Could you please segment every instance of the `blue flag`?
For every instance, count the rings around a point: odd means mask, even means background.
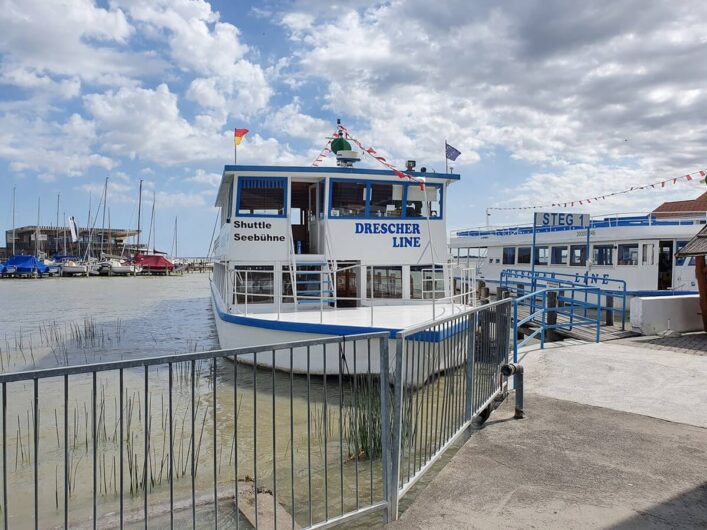
[[[461,153],[460,151],[450,145],[445,143],[446,147],[446,158],[450,160],[455,161]]]

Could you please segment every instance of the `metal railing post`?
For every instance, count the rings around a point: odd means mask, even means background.
[[[475,386],[474,383],[474,373],[473,368],[476,349],[476,333],[478,321],[478,313],[469,316],[469,335],[467,348],[466,367],[466,384],[465,407],[465,421],[470,421],[473,416],[473,398]]]
[[[626,312],[626,299],[627,295],[626,290],[626,285],[625,281],[623,285],[622,306],[622,331],[625,330]]]
[[[403,345],[406,339],[398,335],[396,342],[395,364],[394,387],[393,419],[392,432],[391,459],[391,469],[389,485],[390,504],[389,507],[391,520],[397,520],[398,516],[399,485],[400,473],[400,464],[402,437],[402,410],[403,392],[402,371],[404,350]]]
[[[545,337],[545,321],[547,305],[547,290],[543,290],[542,297],[541,320],[541,349],[544,349]]]
[[[393,490],[391,487],[391,470],[390,465],[392,457],[391,442],[389,431],[390,424],[389,405],[389,372],[390,368],[389,361],[389,337],[381,338],[380,347],[380,362],[379,366],[380,378],[380,393],[381,415],[381,438],[382,480],[383,494],[387,505],[385,509],[385,522],[388,523],[392,520],[391,513],[391,509],[393,505]],[[397,498],[397,488],[395,488],[395,494]]]
[[[513,300],[513,356],[514,362],[517,362],[518,354],[518,304],[516,300]]]
[[[601,301],[601,290],[597,290],[597,313],[596,318],[597,316],[596,325],[596,343],[600,342],[601,324],[601,314],[602,310]]]

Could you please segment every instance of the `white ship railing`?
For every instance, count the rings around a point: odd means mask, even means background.
[[[357,264],[334,270],[307,271],[311,284],[320,286],[318,293],[302,294],[298,292],[295,298],[292,292],[285,292],[285,285],[282,280],[288,271],[258,270],[246,268],[235,268],[225,273],[223,265],[215,266],[214,283],[229,311],[246,316],[256,316],[268,312],[263,309],[263,304],[272,304],[272,312],[276,313],[278,320],[282,320],[284,314],[294,312],[300,302],[315,305],[319,313],[319,322],[323,323],[327,312],[341,310],[340,302],[349,302],[356,306],[368,308],[370,325],[375,326],[376,308],[396,301],[404,304],[419,305],[424,302],[430,303],[431,320],[435,320],[446,313],[445,305],[451,306],[451,315],[476,305],[478,298],[475,267],[462,267],[453,263],[445,263],[421,270],[422,278],[421,298],[376,298],[374,288],[366,282],[367,296],[340,296],[337,292],[339,275],[357,268],[361,278],[368,278],[368,273],[380,266]],[[327,289],[328,277],[333,277],[333,286]]]

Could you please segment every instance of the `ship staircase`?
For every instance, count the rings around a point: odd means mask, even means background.
[[[290,274],[290,282],[292,286],[292,293],[296,307],[311,305],[318,307],[323,306],[328,306],[335,302],[334,272],[337,265],[331,260],[327,259],[325,255],[307,254],[296,254],[291,257]]]

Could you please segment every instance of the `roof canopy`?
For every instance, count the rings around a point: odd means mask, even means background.
[[[707,255],[707,225],[701,231],[676,253],[676,257],[683,257],[702,256]]]

